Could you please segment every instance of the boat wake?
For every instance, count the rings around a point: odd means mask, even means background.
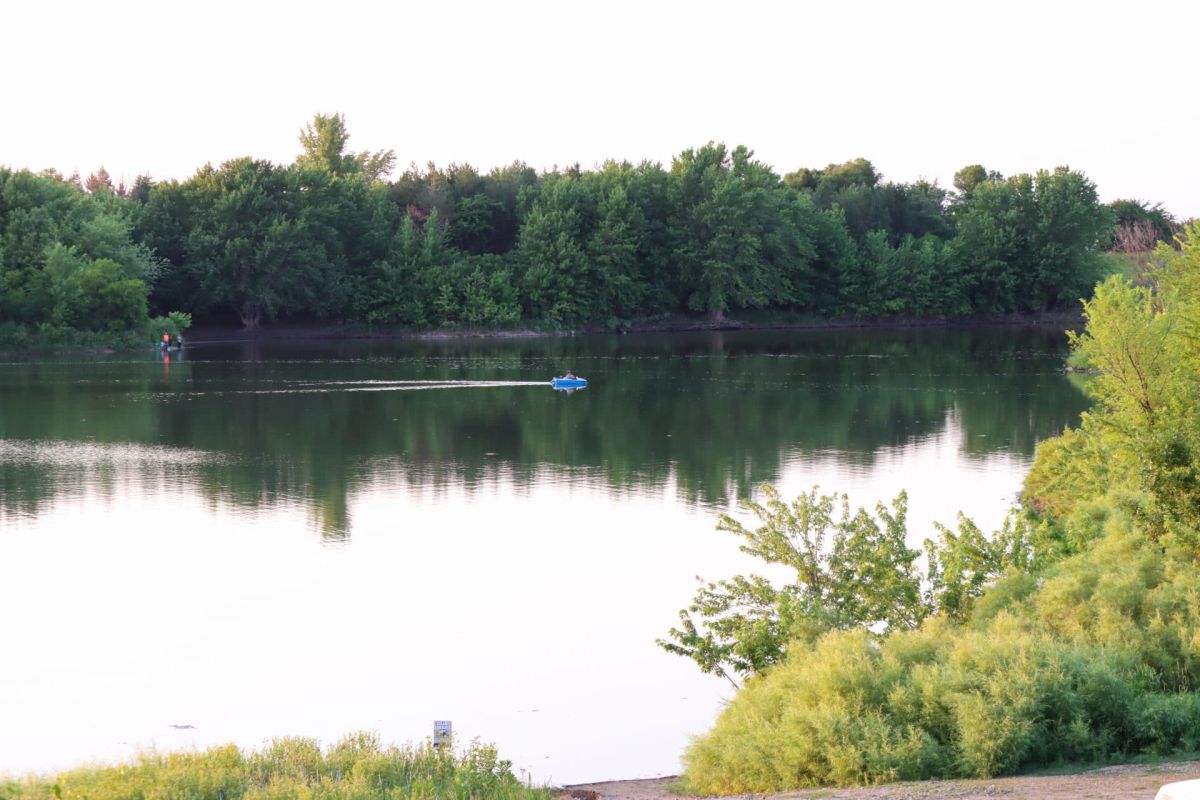
[[[325,381],[317,383],[300,383],[284,388],[273,388],[219,391],[209,392],[196,392],[190,394],[229,395],[252,394],[300,394],[323,393],[410,391],[537,386],[545,387],[551,384],[547,381],[488,381],[466,380],[419,380],[397,381],[365,380],[361,381]]]

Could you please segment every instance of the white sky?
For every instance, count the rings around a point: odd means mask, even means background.
[[[1200,216],[1200,104],[1195,93],[1199,64],[1200,3],[1179,0],[992,2],[679,2],[516,2],[256,2],[7,0],[0,9],[0,165],[89,173],[102,164],[115,176],[186,177],[201,165],[247,154],[289,163],[298,151],[297,132],[316,111],[345,113],[354,150],[393,148],[401,162],[467,162],[484,169],[519,158],[538,168],[616,158],[668,162],[673,154],[711,139],[748,145],[780,172],[866,156],[891,180],[937,179],[945,186],[959,167],[976,162],[1007,174],[1063,164],[1085,171],[1098,185],[1103,200],[1129,196],[1163,203],[1178,216]]]

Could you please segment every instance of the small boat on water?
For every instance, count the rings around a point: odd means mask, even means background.
[[[571,376],[569,377],[556,377],[552,379],[551,383],[554,389],[574,389],[586,387],[588,383],[587,379]]]

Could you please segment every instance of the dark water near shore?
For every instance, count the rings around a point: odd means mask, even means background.
[[[460,736],[488,739],[538,780],[565,782],[674,772],[685,739],[710,725],[727,688],[655,646],[697,584],[753,567],[714,526],[716,516],[765,481],[793,494],[816,483],[868,505],[908,488],[914,541],[961,509],[988,527],[997,524],[1014,497],[1038,441],[1075,422],[1086,400],[1061,372],[1066,338],[1053,331],[1011,329],[796,332],[557,338],[507,341],[202,344],[179,353],[8,359],[0,363],[0,616],[7,654],[0,662],[0,772],[50,768],[89,758],[112,758],[151,744],[165,748],[297,734],[329,739],[360,728],[397,740],[425,737],[435,719],[452,719]],[[592,380],[587,390],[554,392],[544,381],[569,368]]]

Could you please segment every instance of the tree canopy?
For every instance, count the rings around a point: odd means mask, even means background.
[[[1162,209],[1131,203],[1102,206],[1087,176],[1066,167],[1005,177],[974,164],[959,171],[952,191],[928,181],[893,183],[866,159],[796,170],[781,177],[744,147],[713,142],[683,151],[668,164],[609,162],[590,170],[573,167],[540,173],[520,162],[483,173],[466,164],[412,166],[393,178],[394,151],[353,152],[344,116],[318,113],[299,133],[300,151],[291,165],[247,157],[202,167],[186,181],[153,181],[146,175],[116,187],[102,167],[82,182],[8,171],[11,199],[1,206],[7,318],[29,331],[47,323],[69,331],[83,318],[126,330],[138,314],[136,294],[155,312],[178,310],[253,326],[278,318],[411,327],[605,324],[619,327],[634,319],[674,314],[707,314],[714,320],[755,310],[822,317],[952,317],[1072,309],[1109,266],[1099,253],[1114,241],[1114,221],[1167,225]],[[130,247],[119,257],[94,255],[74,238],[82,217],[99,219]],[[46,249],[59,235],[75,255]],[[93,264],[100,257],[120,266]]]

